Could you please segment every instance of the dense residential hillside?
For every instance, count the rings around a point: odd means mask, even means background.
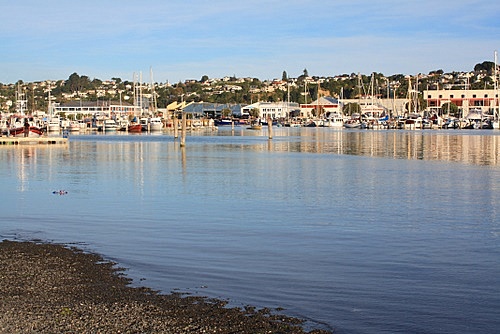
[[[24,99],[27,112],[40,111],[47,111],[50,90],[51,103],[64,103],[70,101],[108,101],[134,103],[137,99],[137,92],[141,91],[144,97],[155,95],[158,108],[163,108],[175,101],[250,104],[257,101],[288,101],[303,103],[317,98],[318,92],[322,96],[330,96],[348,99],[352,99],[372,93],[382,98],[404,98],[408,95],[409,76],[401,74],[386,76],[381,73],[374,73],[367,75],[352,73],[331,77],[309,76],[306,68],[298,78],[289,78],[285,71],[280,79],[262,81],[257,78],[240,78],[227,76],[223,78],[210,78],[205,75],[199,80],[187,80],[173,84],[156,82],[154,84],[124,81],[120,78],[113,78],[109,80],[91,79],[87,76],[74,73],[65,80],[34,82],[26,83],[21,81],[9,84],[0,84],[0,110],[4,112],[15,112],[17,100]],[[459,72],[445,73],[441,70],[412,76],[412,82],[418,82],[417,88],[420,92],[424,90],[441,89],[457,90],[464,89],[492,89],[494,85],[494,63],[486,61],[475,66],[472,72]]]

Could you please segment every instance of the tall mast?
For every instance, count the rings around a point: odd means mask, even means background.
[[[316,115],[318,119],[319,119],[321,115],[320,112],[319,102],[320,96],[320,80],[318,77],[317,98],[317,115]]]
[[[151,85],[152,103],[153,104],[152,109],[151,107],[153,113],[156,113],[157,107],[157,102],[155,90],[155,86],[153,78],[153,71],[151,66],[150,68],[150,75]]]
[[[371,78],[371,101],[372,107],[373,109],[374,101],[374,85],[375,81],[374,77],[374,73],[373,71]]]
[[[419,101],[418,99],[418,95],[419,89],[418,91],[419,81],[419,76],[417,73],[416,77],[414,93],[415,104],[414,109],[416,114],[419,114],[418,105]]]
[[[52,115],[51,98],[51,83],[49,80],[49,84],[48,99],[48,110],[50,117],[51,119],[53,115]]]
[[[290,104],[290,85],[288,77],[287,80],[287,100],[286,111],[287,119],[291,118],[290,117],[290,112],[289,108]]]
[[[500,121],[500,107],[498,104],[498,87],[497,66],[497,50],[495,50],[494,55],[494,104],[493,109],[494,117],[494,121]]]
[[[307,104],[307,82],[308,81],[304,80],[304,92],[305,104]]]
[[[139,76],[139,102],[141,113],[141,115],[143,111],[143,107],[142,90],[142,71],[140,71]]]

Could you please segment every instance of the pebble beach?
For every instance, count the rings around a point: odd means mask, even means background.
[[[122,268],[117,268],[115,263],[104,260],[100,255],[88,253],[76,248],[64,245],[33,242],[0,241],[0,333],[307,333],[323,334],[329,332],[317,329],[307,332],[302,327],[302,321],[268,309],[256,309],[250,306],[242,308],[228,308],[226,301],[176,294],[161,294],[146,287],[132,287]]]

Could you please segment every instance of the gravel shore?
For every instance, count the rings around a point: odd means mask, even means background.
[[[0,246],[0,333],[198,333],[306,333],[301,326],[302,322],[298,319],[284,316],[264,310],[256,310],[251,307],[241,308],[227,308],[225,301],[188,296],[159,294],[147,288],[134,288],[129,285],[130,281],[114,264],[104,260],[100,255],[85,253],[78,249],[60,245],[29,242],[1,241]],[[322,330],[314,330],[309,333],[329,333]]]

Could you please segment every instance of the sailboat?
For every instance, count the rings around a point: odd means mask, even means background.
[[[419,104],[418,99],[418,75],[416,79],[415,87],[412,87],[411,77],[408,77],[408,116],[404,123],[404,129],[423,129],[423,120],[421,115],[418,109]]]
[[[153,78],[153,71],[151,66],[150,71],[151,89],[151,93],[150,114],[153,116],[148,120],[149,124],[149,129],[151,132],[155,132],[162,131],[164,126],[164,125],[161,118],[157,116],[157,98],[155,90],[155,84]]]
[[[375,80],[374,73],[372,73],[371,78],[369,90],[370,90],[369,97],[366,93],[364,102],[361,106],[361,112],[368,128],[379,128],[379,122],[382,116],[385,112],[385,108],[381,106],[375,102],[376,98],[375,93]]]
[[[47,131],[50,132],[60,132],[61,128],[60,118],[53,115],[53,110],[51,102],[51,86],[49,82],[48,102],[48,106],[49,118],[47,125]]]
[[[30,119],[25,113],[25,107],[27,107],[27,100],[25,99],[25,95],[22,91],[20,86],[18,84],[18,91],[16,92],[17,102],[17,111],[20,116],[14,123],[13,121],[14,126],[12,126],[7,130],[7,134],[16,137],[39,137],[43,134],[41,129],[33,124],[35,123],[32,118]]]
[[[362,119],[362,113],[356,114],[358,113],[353,113],[350,118],[346,120],[343,124],[344,127],[352,129],[353,128],[361,128],[362,126],[361,117]],[[362,86],[361,80],[361,76],[358,72],[358,89],[359,93],[358,100],[358,105],[361,105],[360,98],[361,100],[362,90],[361,92]]]

